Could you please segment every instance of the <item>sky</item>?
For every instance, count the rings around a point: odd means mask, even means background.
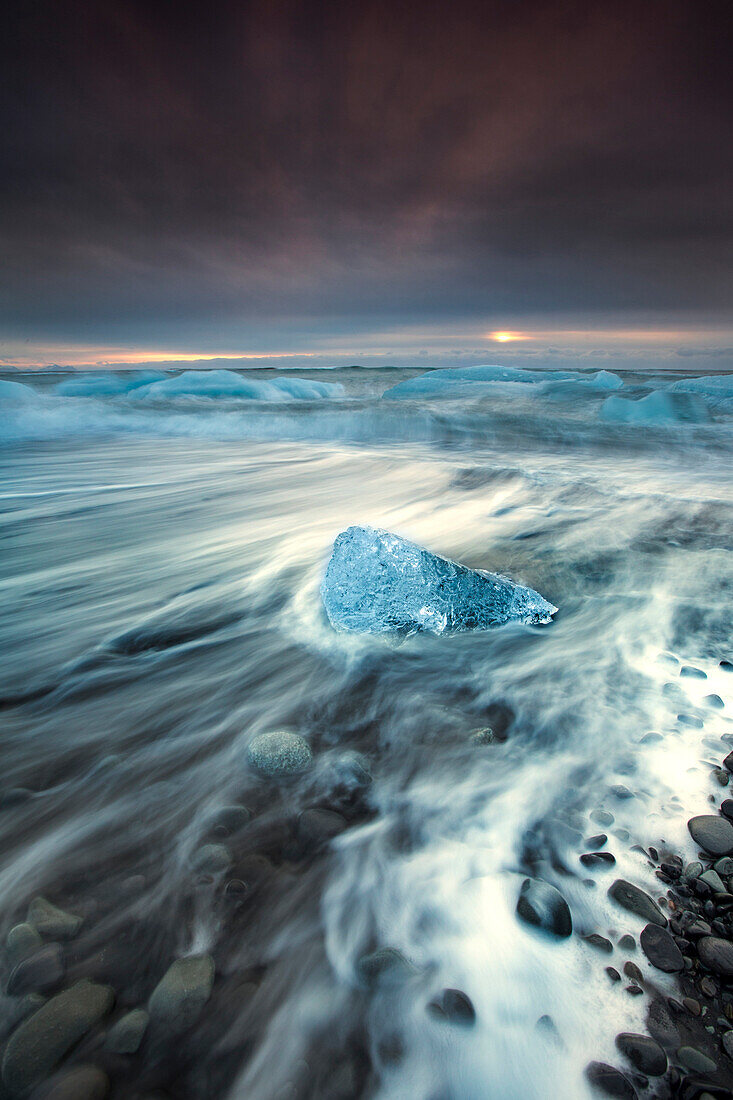
[[[435,364],[502,361],[552,363],[567,359],[717,369],[733,366],[733,178],[731,25],[729,4],[714,0],[454,1],[242,0],[229,3],[25,0],[6,15],[0,115],[0,363],[22,366],[242,360],[240,365]]]

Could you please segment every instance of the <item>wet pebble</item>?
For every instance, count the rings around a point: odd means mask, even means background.
[[[192,864],[195,870],[201,873],[218,874],[226,872],[232,864],[232,855],[225,844],[205,844],[194,852],[192,860]]]
[[[572,934],[572,917],[567,903],[560,892],[549,884],[533,879],[526,878],[522,886],[515,910],[522,921],[539,928],[559,938],[566,938]]]
[[[348,823],[343,815],[331,810],[319,808],[311,808],[303,811],[298,818],[297,831],[300,841],[308,848],[318,849],[328,843],[348,827]]]
[[[707,674],[702,670],[694,666],[684,665],[680,670],[679,676],[683,677],[703,680],[707,679]]]
[[[604,827],[609,827],[614,824],[614,818],[613,814],[605,810],[597,809],[591,812],[590,817],[595,823]]]
[[[717,1068],[716,1063],[700,1051],[691,1046],[682,1046],[677,1052],[677,1058],[684,1067],[696,1073],[710,1074],[715,1072]]]
[[[727,940],[711,936],[703,936],[698,943],[698,953],[700,960],[709,970],[726,977],[733,977],[733,944]]]
[[[636,942],[633,936],[629,934],[623,934],[618,941],[618,947],[624,951],[636,951]]]
[[[114,998],[111,988],[83,979],[70,988],[54,996],[23,1022],[10,1038],[2,1061],[2,1079],[11,1096],[23,1094],[35,1083],[48,1076],[62,1058],[84,1035],[110,1011]]]
[[[13,996],[29,992],[44,992],[58,984],[64,974],[64,964],[62,950],[59,944],[48,944],[22,960],[12,969],[7,985],[7,993]]]
[[[358,961],[356,970],[359,981],[364,985],[370,988],[378,987],[391,987],[399,985],[417,975],[417,970],[401,951],[387,947],[362,956]]]
[[[709,694],[704,697],[702,701],[705,705],[715,709],[724,709],[724,703],[721,697],[716,694]]]
[[[696,844],[710,854],[718,856],[727,855],[733,852],[733,824],[725,818],[717,815],[698,815],[688,820],[688,830]]]
[[[82,917],[66,912],[54,905],[41,895],[31,901],[28,911],[27,921],[41,936],[54,939],[65,940],[75,938],[83,922]]]
[[[650,923],[666,927],[667,919],[657,904],[651,897],[638,887],[624,880],[618,879],[611,886],[608,891],[609,896],[619,905]]]
[[[25,922],[12,927],[8,933],[6,940],[6,956],[11,967],[15,965],[34,953],[43,946],[43,939],[32,925]]]
[[[622,1100],[637,1100],[637,1093],[630,1081],[618,1070],[604,1063],[592,1062],[586,1068],[585,1073],[587,1078],[592,1085],[604,1095]]]
[[[311,767],[313,760],[312,751],[308,743],[302,736],[286,731],[274,731],[256,736],[250,743],[247,750],[247,759],[253,770],[268,778],[283,778],[303,773]]]
[[[74,1067],[59,1074],[33,1091],[29,1100],[103,1100],[109,1093],[110,1084],[106,1074],[99,1067],[82,1065]]]
[[[661,1046],[653,1039],[646,1035],[631,1033],[621,1033],[616,1038],[616,1046],[640,1073],[653,1077],[660,1076],[666,1072],[667,1066],[667,1057]]]
[[[434,1019],[440,1020],[460,1026],[469,1027],[475,1023],[476,1017],[474,1006],[466,994],[459,990],[449,988],[444,990],[428,1004],[427,1010]]]
[[[105,1049],[113,1053],[126,1054],[135,1053],[139,1048],[148,1025],[149,1015],[144,1009],[138,1008],[127,1013],[116,1022],[108,1033],[104,1045]]]
[[[156,1035],[174,1036],[183,1033],[196,1022],[211,994],[215,971],[213,959],[208,955],[182,957],[173,963],[155,988],[149,999],[148,1008],[150,1023]]]
[[[655,924],[647,924],[640,934],[640,943],[642,950],[651,963],[658,969],[670,973],[677,972],[685,968],[682,953],[669,932]]]
[[[609,954],[613,953],[613,945],[608,939],[598,934],[593,933],[582,937],[583,941],[587,943],[591,946],[605,953]]]

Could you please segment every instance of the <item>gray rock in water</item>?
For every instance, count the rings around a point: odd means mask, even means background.
[[[657,904],[651,897],[638,887],[624,880],[618,879],[611,886],[608,891],[608,895],[622,907],[650,923],[663,927],[667,927],[667,919]]]
[[[722,893],[726,891],[726,887],[717,872],[710,868],[699,876],[699,881],[705,883],[715,893]]]
[[[677,1052],[677,1057],[682,1064],[688,1069],[696,1073],[710,1074],[715,1072],[717,1068],[716,1063],[702,1052],[691,1046],[682,1046]]]
[[[470,999],[462,991],[448,988],[444,990],[429,1003],[427,1007],[428,1012],[434,1019],[465,1027],[473,1026],[476,1019],[475,1009]]]
[[[233,862],[229,849],[223,844],[207,844],[196,850],[192,858],[192,864],[197,871],[218,874],[227,871]]]
[[[624,1054],[637,1070],[647,1076],[662,1076],[667,1070],[667,1057],[663,1049],[655,1040],[643,1034],[621,1033],[616,1038],[616,1045],[620,1052]]]
[[[700,815],[689,819],[688,824],[688,829],[694,841],[707,852],[716,856],[723,856],[733,853],[733,824],[722,816],[710,815]]]
[[[85,979],[52,998],[21,1024],[11,1037],[6,1047],[2,1065],[2,1079],[11,1096],[22,1095],[36,1082],[48,1076],[69,1050],[97,1023],[110,1011],[114,998],[111,988],[97,984]]]
[[[57,944],[48,944],[25,958],[14,967],[8,980],[7,991],[10,995],[17,995],[29,992],[42,992],[50,989],[60,981],[64,973],[64,965],[61,947]]]
[[[647,924],[641,933],[640,940],[641,948],[649,960],[656,968],[668,973],[679,972],[684,968],[684,961],[681,951],[672,937],[667,930],[655,924]]]
[[[158,1035],[172,1036],[183,1033],[196,1022],[211,994],[215,971],[213,959],[207,955],[178,959],[171,966],[151,994],[148,1007],[151,1026]]]
[[[605,1095],[623,1100],[637,1100],[637,1092],[629,1081],[620,1071],[609,1065],[598,1062],[591,1062],[586,1068],[585,1074],[590,1083],[597,1089]]]
[[[261,775],[271,778],[283,778],[303,773],[311,766],[313,758],[309,744],[302,736],[286,731],[275,731],[256,736],[249,744],[247,752],[249,765]]]
[[[299,816],[297,826],[298,838],[308,848],[317,849],[326,844],[347,828],[348,823],[342,815],[334,811],[320,808],[310,808],[302,812]]]
[[[559,938],[566,938],[572,934],[572,917],[567,903],[560,892],[552,886],[539,880],[526,878],[522,886],[516,907],[516,913],[524,922],[539,928]]]
[[[473,570],[435,554],[394,534],[366,527],[351,527],[337,536],[321,589],[324,605],[331,624],[337,629],[360,633],[450,633],[495,627],[510,622],[537,624],[550,622],[557,609],[536,592],[496,574]]]
[[[74,1067],[59,1074],[34,1090],[29,1100],[103,1100],[109,1093],[110,1084],[107,1075],[99,1067],[88,1065]]]
[[[360,958],[357,965],[357,974],[360,982],[370,988],[378,987],[395,987],[414,977],[418,972],[401,951],[391,948],[382,948]]]
[[[33,899],[29,906],[27,921],[39,933],[45,937],[62,940],[73,938],[78,932],[83,922],[83,918],[66,912],[53,904],[43,897],[39,896]]]
[[[6,940],[6,953],[9,964],[13,967],[43,946],[43,939],[33,926],[25,922],[17,925],[9,930]]]
[[[144,1009],[138,1008],[127,1013],[116,1022],[108,1033],[104,1045],[105,1049],[113,1053],[126,1054],[135,1053],[139,1048],[148,1025],[149,1015]]]
[[[726,940],[713,936],[703,936],[698,942],[698,955],[701,961],[709,970],[726,977],[733,977],[733,944]]]

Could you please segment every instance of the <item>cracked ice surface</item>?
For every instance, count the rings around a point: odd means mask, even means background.
[[[351,527],[337,536],[321,589],[324,605],[330,621],[336,629],[362,633],[412,633],[420,631],[439,634],[492,628],[509,622],[528,624],[548,623],[557,609],[535,591],[493,573],[473,570],[435,554],[392,533],[367,527]]]

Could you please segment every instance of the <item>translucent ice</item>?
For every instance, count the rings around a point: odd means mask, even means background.
[[[602,420],[615,423],[648,426],[671,424],[686,422],[705,423],[711,419],[709,411],[702,398],[693,393],[679,392],[665,392],[657,390],[638,400],[627,399],[614,395],[607,398],[601,407],[599,415]]]
[[[534,590],[524,587],[496,574],[470,569],[388,532],[367,527],[351,527],[337,537],[321,589],[325,608],[332,625],[341,630],[364,633],[414,633],[419,631],[440,634],[495,627],[510,622],[536,624],[549,622],[557,609]]]

